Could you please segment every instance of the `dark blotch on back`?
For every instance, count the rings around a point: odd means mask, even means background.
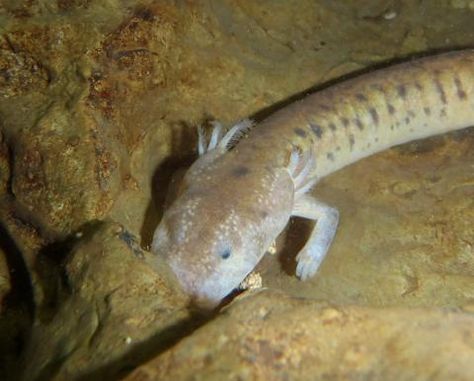
[[[357,93],[356,95],[356,99],[361,102],[366,102],[368,101],[367,97],[363,94],[361,93]]]
[[[332,152],[328,152],[330,153],[327,153],[326,157],[327,155],[327,157],[330,161],[334,161],[335,157],[334,159],[334,154]]]
[[[294,130],[295,134],[299,136],[304,138],[305,137],[307,136],[306,130],[305,132],[303,129],[299,128],[295,128]]]
[[[431,109],[428,107],[424,107],[424,109],[423,109],[425,114],[428,115],[432,114],[431,113]]]
[[[369,112],[375,125],[378,125],[379,121],[379,116],[375,108],[371,107],[370,109],[369,107]]]
[[[343,117],[342,119],[341,117],[341,121],[344,127],[347,128],[349,125],[349,120],[347,118]]]
[[[319,138],[321,138],[323,133],[321,126],[316,124],[310,123],[310,127],[314,134]]]
[[[329,126],[329,127],[332,131],[336,131],[337,128],[335,124],[334,123],[330,123]]]
[[[466,99],[467,97],[466,93],[463,88],[461,80],[456,76],[454,79],[455,87],[456,85],[457,95],[459,99]]]
[[[354,121],[356,125],[359,129],[359,130],[363,130],[364,128],[364,126],[362,122],[359,118],[355,118],[357,119],[354,119]]]
[[[355,140],[354,135],[350,134],[349,137],[350,148],[352,152],[353,146],[354,148]]]
[[[380,92],[385,92],[383,86],[379,83],[372,83],[370,86],[371,88]]]
[[[389,103],[387,103],[387,109],[390,114],[393,115],[395,112],[396,111],[393,105]]]
[[[234,167],[232,170],[232,175],[235,177],[242,177],[246,175],[250,172],[249,168],[243,165],[241,165]]]
[[[435,86],[441,101],[444,104],[448,103],[447,102],[446,94],[444,89],[441,83],[437,78],[435,81]]]
[[[406,86],[402,84],[397,86],[397,92],[399,96],[403,99],[405,99],[407,94]]]

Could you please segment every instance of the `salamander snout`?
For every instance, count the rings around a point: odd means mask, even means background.
[[[198,306],[206,307],[213,307],[219,304],[221,300],[231,293],[254,268],[261,256],[259,247],[255,238],[255,230],[248,227],[244,224],[234,224],[235,218],[220,219],[220,223],[203,223],[202,219],[197,224],[182,223],[182,219],[177,219],[178,214],[172,209],[166,213],[155,232],[152,247],[154,253],[163,257],[170,267],[184,290]]]

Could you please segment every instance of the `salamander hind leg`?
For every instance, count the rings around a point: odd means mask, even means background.
[[[297,263],[296,274],[301,280],[305,280],[313,276],[317,271],[328,251],[336,232],[339,218],[338,210],[332,207],[320,202],[314,198],[308,195],[302,195],[295,200],[294,209],[291,215],[317,221],[306,244],[297,256]]]

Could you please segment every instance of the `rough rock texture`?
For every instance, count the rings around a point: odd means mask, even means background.
[[[30,341],[24,356],[24,379],[68,380],[77,378],[92,379],[109,379],[137,365],[155,351],[166,346],[171,339],[182,334],[182,326],[189,317],[186,307],[188,300],[181,292],[169,270],[155,257],[150,267],[133,236],[117,223],[106,223],[98,226],[91,226],[73,248],[65,266],[64,273],[56,280],[63,283],[63,288],[58,287],[56,303],[47,313],[41,314],[33,327]]]
[[[103,218],[117,196],[121,183],[119,167],[121,154],[120,143],[115,137],[115,131],[102,120],[98,120],[85,108],[84,98],[87,94],[87,80],[82,72],[83,54],[87,52],[85,45],[78,51],[70,51],[70,47],[75,47],[74,34],[70,27],[56,23],[45,26],[32,25],[11,31],[0,40],[0,61],[3,83],[3,96],[0,100],[0,109],[2,128],[11,158],[9,165],[11,176],[8,191],[14,196],[15,210],[40,228],[45,235],[61,238],[78,228],[82,224],[94,218]],[[33,57],[41,63],[29,65],[24,57]],[[47,47],[46,51],[39,50],[39,46]],[[18,62],[28,67],[18,68]],[[10,60],[11,55],[18,56]]]
[[[162,380],[378,380],[472,380],[474,376],[474,314],[468,312],[430,309],[418,309],[396,308],[377,309],[354,306],[337,307],[313,300],[289,297],[278,292],[264,291],[235,302],[210,324],[198,330],[165,353],[130,374],[125,380],[129,381]]]
[[[316,370],[317,359],[323,359],[321,378],[343,378],[344,370],[355,378],[390,378],[390,360],[404,379],[425,379],[435,361],[447,365],[432,375],[441,379],[443,369],[454,369],[449,360],[467,372],[472,369],[460,362],[473,353],[462,345],[455,323],[464,328],[466,344],[474,331],[469,315],[436,309],[462,307],[473,301],[474,190],[473,185],[474,136],[472,130],[412,144],[369,158],[327,178],[314,190],[314,194],[341,209],[342,220],[335,244],[317,277],[303,284],[294,277],[294,257],[305,237],[305,225],[296,221],[279,241],[278,255],[265,257],[258,270],[264,286],[283,290],[288,294],[326,300],[335,305],[336,322],[348,320],[348,327],[324,325],[325,304],[280,297],[268,292],[233,305],[232,309],[169,351],[169,346],[203,321],[196,318],[187,321],[186,301],[165,269],[149,267],[143,259],[160,215],[172,172],[193,160],[196,140],[195,125],[214,118],[228,124],[246,116],[261,118],[311,88],[375,64],[431,51],[471,45],[474,39],[472,0],[411,1],[270,1],[33,0],[0,2],[0,278],[0,295],[3,299],[0,318],[0,356],[7,358],[0,370],[0,379],[18,368],[18,354],[23,353],[21,366],[30,379],[35,375],[48,379],[113,379],[155,355],[157,360],[136,373],[159,372],[165,378],[187,370],[197,378],[212,374],[223,363],[231,374],[267,376],[286,358]],[[277,305],[270,330],[263,332],[266,341],[249,343],[247,366],[229,352],[250,337],[240,322],[245,321],[256,331],[258,316],[252,314],[252,299],[265,306]],[[235,340],[217,346],[232,359],[216,353],[199,363],[197,349],[211,354],[215,343],[201,332],[229,332]],[[282,327],[291,348],[278,344],[279,336],[271,336]],[[291,367],[291,379],[309,377]],[[308,331],[308,339],[301,336],[294,320]],[[168,364],[178,355],[180,370]],[[453,373],[448,379],[463,378],[468,374]],[[336,335],[339,352],[330,348]]]

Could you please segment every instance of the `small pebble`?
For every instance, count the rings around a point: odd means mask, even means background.
[[[240,283],[239,288],[241,290],[254,290],[262,288],[263,282],[260,274],[256,272],[252,272]]]
[[[392,20],[396,18],[397,16],[397,12],[392,10],[387,12],[383,15],[383,18],[386,20]]]

